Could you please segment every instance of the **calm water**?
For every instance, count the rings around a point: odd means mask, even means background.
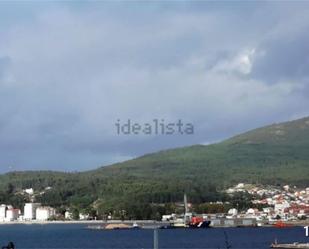
[[[17,249],[28,248],[92,248],[153,248],[153,230],[114,230],[110,231],[96,230],[89,230],[85,229],[85,225],[75,224],[52,224],[50,225],[6,225],[0,226],[0,247],[7,244],[8,241],[13,241]],[[264,249],[269,248],[270,243],[276,238],[283,243],[298,241],[303,242],[309,242],[309,238],[305,238],[305,233],[303,227],[297,227],[293,228],[286,228],[282,229],[272,228],[217,228],[198,230],[159,230],[159,248],[226,248],[224,230],[228,237],[229,242],[233,248],[251,249],[255,248]]]

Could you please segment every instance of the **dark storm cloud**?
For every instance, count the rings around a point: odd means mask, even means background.
[[[270,123],[282,121],[307,115],[309,102],[307,97],[308,87],[308,36],[306,31],[309,25],[305,4],[245,3],[221,4],[207,3],[156,3],[147,4],[97,2],[93,3],[53,3],[36,6],[29,4],[25,10],[17,7],[14,18],[1,15],[5,22],[0,22],[0,171],[31,169],[83,170],[123,160],[159,150],[201,143],[205,144],[218,141],[246,130]],[[151,136],[117,135],[115,123],[118,119],[143,123],[162,118],[169,122],[175,122],[179,119],[194,124],[195,135]]]
[[[305,31],[309,29],[309,25],[302,28],[302,31],[296,34],[291,33],[284,36],[277,37],[260,45],[259,49],[263,51],[264,55],[261,56],[254,62],[252,70],[252,76],[270,83],[276,83],[282,80],[302,80],[309,77],[309,33]]]

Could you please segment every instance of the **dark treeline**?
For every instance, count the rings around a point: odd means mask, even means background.
[[[186,180],[181,183],[173,180],[162,182],[146,180],[145,181],[128,179],[122,181],[101,179],[95,177],[89,178],[82,175],[71,181],[71,174],[50,174],[48,180],[42,180],[39,176],[29,179],[22,174],[19,179],[4,185],[0,194],[0,202],[13,205],[15,207],[23,209],[24,203],[30,201],[29,195],[22,192],[23,189],[32,187],[36,190],[34,201],[39,202],[43,205],[55,207],[59,213],[63,216],[66,210],[70,210],[73,214],[73,218],[77,219],[80,213],[85,214],[89,214],[91,219],[106,219],[110,216],[116,219],[151,219],[160,220],[163,214],[180,213],[184,213],[183,198],[185,192],[190,202],[193,204],[192,211],[199,213],[223,213],[236,204],[240,209],[250,207],[250,196],[236,196],[232,198],[228,196],[218,189],[212,184],[198,181],[194,182]],[[229,202],[231,204],[210,204],[209,201],[214,203],[218,201]]]

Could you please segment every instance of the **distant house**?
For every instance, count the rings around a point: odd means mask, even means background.
[[[282,203],[278,202],[280,203],[276,203],[274,207],[274,210],[275,212],[281,214],[279,213],[284,213],[285,209],[290,207],[290,204],[287,202],[280,202]]]
[[[65,214],[65,219],[68,219],[69,220],[73,219],[73,215],[70,211],[66,211]]]
[[[34,193],[34,192],[33,188],[31,188],[23,190],[24,192],[30,195],[33,195]]]
[[[228,212],[228,216],[227,214],[226,218],[233,218],[237,216],[238,214],[238,210],[234,208],[230,209]]]

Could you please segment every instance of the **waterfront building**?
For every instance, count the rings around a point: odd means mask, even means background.
[[[169,215],[162,215],[162,221],[170,221],[176,219],[176,214],[173,213]]]
[[[42,221],[46,221],[56,214],[55,209],[50,207],[38,207],[36,210],[36,220]]]
[[[8,221],[14,221],[18,219],[20,214],[21,214],[21,213],[20,209],[9,208],[11,209],[7,209],[6,212],[6,216],[5,220]]]
[[[7,207],[7,206],[3,204],[1,205],[0,206],[0,221],[4,221],[5,220]]]
[[[228,215],[225,217],[229,218],[232,218],[237,217],[238,213],[238,210],[234,208],[233,208],[228,211]]]
[[[65,219],[68,219],[69,220],[73,219],[73,215],[70,211],[66,211],[65,214]]]
[[[82,220],[88,220],[89,218],[89,214],[85,214],[81,213],[79,215],[79,219]]]
[[[24,207],[24,220],[31,220],[36,219],[36,209],[42,205],[39,203],[26,203]]]

